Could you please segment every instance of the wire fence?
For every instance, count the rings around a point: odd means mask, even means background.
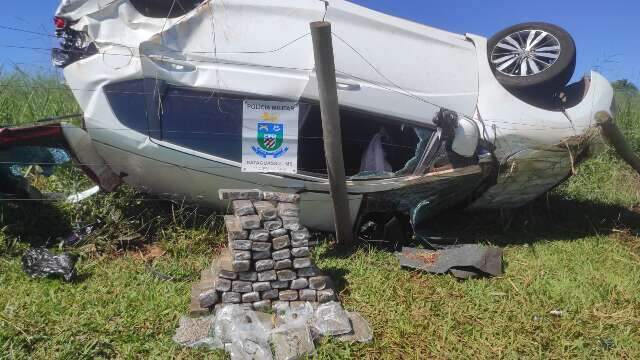
[[[290,67],[273,65],[265,66],[248,62],[226,61],[217,56],[236,54],[271,54],[279,52],[309,37],[310,33],[298,35],[278,47],[272,49],[249,51],[217,51],[215,39],[215,28],[212,32],[213,51],[194,51],[166,49],[154,49],[154,54],[139,54],[139,48],[118,44],[112,45],[131,49],[131,54],[125,54],[103,51],[98,52],[102,56],[121,56],[154,61],[166,59],[178,55],[181,59],[198,64],[223,64],[243,65],[249,67],[262,67],[293,72],[306,72],[310,74],[314,71],[313,67]],[[365,65],[380,77],[380,82],[364,78],[336,69],[338,74],[358,81],[365,85],[380,88],[412,99],[426,105],[438,108],[444,108],[444,106],[406,89],[391,79],[360,51],[342,36],[333,33],[334,37],[357,55]],[[518,131],[524,129],[528,131],[577,131],[567,120],[567,126],[533,124],[517,118],[518,114],[514,114],[514,119],[480,119],[474,114],[461,113],[458,115],[481,121],[485,138],[493,132],[494,142],[498,141],[499,133]],[[103,87],[89,88],[73,88],[66,86],[53,86],[41,87],[29,85],[3,84],[0,77],[0,89],[9,89],[23,86],[27,88],[37,88],[50,91],[95,92],[102,94],[113,94],[151,96],[158,96],[160,99],[158,112],[162,112],[162,98],[157,90],[151,91],[110,90]],[[241,137],[239,133],[200,131],[164,130],[162,133],[199,136]],[[200,171],[211,169],[229,169],[234,165],[216,165],[187,167],[175,164],[156,164],[146,166],[177,168]],[[57,36],[41,32],[10,26],[0,25],[0,29],[7,31],[18,32],[49,38],[57,38]],[[89,125],[84,128],[89,131],[130,132],[135,130],[125,127],[97,127]],[[46,52],[50,53],[53,48],[8,44],[0,44],[4,48],[21,49]],[[213,101],[210,96],[169,93],[164,96],[171,97],[196,98],[206,102]],[[0,165],[34,165],[47,166],[56,164],[46,162],[26,164],[4,161]],[[298,141],[322,140],[322,136],[300,136]],[[366,139],[347,138],[343,141],[352,142],[369,143]],[[415,149],[415,147],[406,146],[390,143],[383,143],[387,146]],[[298,169],[303,172],[311,172],[326,171],[326,167],[321,169]],[[88,166],[97,166],[101,165],[116,166],[117,164],[107,163],[105,164],[77,164]],[[257,186],[273,186],[269,183],[259,183],[247,180]],[[82,54],[85,50],[71,49],[68,52]],[[499,141],[505,141],[507,147],[512,147],[508,139],[503,138]],[[211,95],[216,94],[219,90],[207,89]],[[10,201],[34,201],[30,199],[13,199]],[[104,6],[108,6],[120,0],[114,0]],[[164,30],[170,17],[166,16]],[[153,198],[146,201],[158,201]],[[151,161],[161,161],[154,159],[147,159]],[[432,119],[424,119],[428,122]],[[175,5],[175,0],[171,8]]]
[[[441,104],[426,99],[404,88],[388,77],[369,60],[354,46],[343,37],[333,32],[332,35],[339,41],[343,43],[361,59],[367,67],[371,68],[384,82],[375,81],[367,79],[336,69],[338,74],[351,78],[369,86],[373,86],[408,97],[416,101],[438,108],[447,108]],[[154,55],[166,56],[170,54],[195,55],[252,54],[266,54],[278,52],[309,36],[311,33],[306,33],[274,49],[255,51],[239,51],[221,52],[216,50],[212,51],[196,51],[192,52],[183,50],[159,49],[159,53]],[[518,130],[521,125],[532,131],[561,130],[570,130],[574,129],[567,120],[567,126],[551,126],[528,123],[520,120],[484,118],[480,121],[497,124],[515,125],[518,127],[498,126],[504,130]],[[54,91],[61,91],[90,92],[119,93],[123,94],[153,96],[158,92],[111,90],[100,88],[73,88],[61,86],[48,88]],[[246,65],[250,67],[259,65],[251,63],[244,63],[236,61],[230,62],[221,59],[216,58],[212,59],[188,59],[188,62],[201,63]],[[0,44],[0,47],[9,47],[51,52],[52,48],[33,47],[29,46]],[[266,66],[267,68],[294,71],[313,72],[313,68],[302,68],[278,66]],[[146,55],[111,53],[106,50],[99,53],[105,55],[121,56],[139,58],[151,58]],[[47,34],[13,27],[0,26],[0,29],[15,31],[22,31],[42,36],[52,36]],[[169,94],[165,96],[192,98],[201,98],[201,95]],[[475,114],[459,113],[459,115],[473,119]],[[3,85],[0,80],[0,87],[7,87],[12,85]],[[135,49],[124,45],[116,45],[133,49]],[[68,50],[72,52],[77,51],[82,52],[82,50]],[[515,113],[513,117],[519,117]],[[210,92],[215,93],[216,89]]]

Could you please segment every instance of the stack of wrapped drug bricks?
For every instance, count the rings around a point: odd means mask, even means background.
[[[299,221],[299,195],[255,190],[220,190],[220,199],[229,201],[234,214],[225,216],[225,224],[228,240],[228,247],[214,263],[210,269],[203,271],[201,281],[193,287],[191,310],[192,315],[205,315],[218,304],[250,304],[255,310],[266,311],[284,303],[299,301],[315,303],[323,303],[335,301],[337,297],[330,278],[321,274],[312,262],[309,245],[310,233]]]

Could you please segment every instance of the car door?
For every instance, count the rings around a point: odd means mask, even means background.
[[[142,69],[147,97],[147,116],[151,138],[160,145],[203,157],[214,161],[238,167],[241,157],[242,129],[242,103],[244,99],[297,101],[308,84],[313,67],[313,52],[308,23],[322,19],[325,9],[324,3],[316,0],[280,0],[276,1],[234,0],[206,2],[160,33],[140,45]]]
[[[212,91],[257,95],[274,98],[297,100],[307,85],[313,66],[313,54],[308,23],[322,19],[325,9],[323,2],[315,0],[280,0],[276,1],[235,0],[231,1],[208,1],[170,27],[140,45],[140,51],[143,56],[143,74],[145,78],[156,78],[178,85]]]
[[[469,117],[473,116],[477,100],[478,74],[475,47],[465,37],[380,13],[342,0],[331,0],[327,9],[326,20],[332,23],[333,40],[340,104],[345,107],[353,108],[405,120],[430,123],[435,113],[442,107],[456,111]],[[304,97],[317,99],[317,84],[314,75],[304,93]]]

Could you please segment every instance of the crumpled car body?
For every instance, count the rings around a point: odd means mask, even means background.
[[[607,80],[595,71],[565,90],[569,99],[561,109],[532,104],[512,94],[498,82],[489,65],[486,38],[472,34],[458,35],[387,15],[341,0],[198,0],[166,2],[123,0],[64,0],[55,15],[69,23],[66,34],[74,43],[54,54],[68,84],[84,112],[84,128],[103,161],[128,184],[168,198],[222,206],[217,194],[220,188],[252,188],[301,193],[301,221],[317,230],[332,230],[333,222],[320,123],[320,114],[309,22],[325,20],[332,24],[350,206],[353,220],[372,212],[399,212],[410,214],[414,223],[455,205],[478,209],[517,207],[527,203],[565,180],[599,134],[594,118],[596,112],[611,112],[613,91]],[[247,99],[297,101],[301,106],[297,175],[245,173],[241,172],[242,102]],[[443,114],[455,114],[453,121],[443,121]]]

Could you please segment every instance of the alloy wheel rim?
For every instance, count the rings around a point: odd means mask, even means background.
[[[559,40],[553,35],[543,30],[522,30],[508,35],[497,43],[492,51],[491,60],[497,71],[507,76],[524,77],[536,75],[545,71],[555,64],[559,58],[562,50]]]

